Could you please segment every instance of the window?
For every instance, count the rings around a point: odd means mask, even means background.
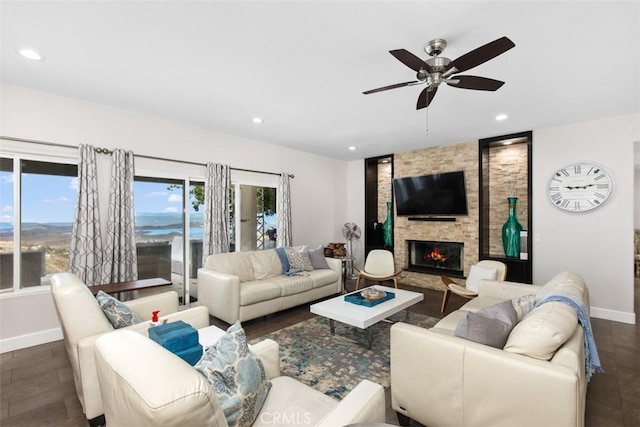
[[[0,204],[2,211],[0,225],[0,290],[32,287],[49,284],[48,279],[51,274],[68,270],[71,234],[77,195],[77,165],[65,164],[22,159],[1,158],[0,163]],[[18,264],[19,280],[14,280],[14,263]],[[14,259],[14,254],[17,249],[21,255],[19,260]],[[15,194],[21,195],[16,202]]]

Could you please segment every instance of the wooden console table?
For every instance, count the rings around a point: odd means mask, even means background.
[[[117,298],[122,301],[122,293],[125,292],[159,287],[164,286],[168,286],[172,284],[172,282],[161,278],[152,278],[148,279],[143,279],[123,282],[89,286],[89,288],[95,296],[100,291],[110,294],[117,294]]]

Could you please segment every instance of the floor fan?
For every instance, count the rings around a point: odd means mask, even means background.
[[[348,222],[343,225],[342,234],[347,239],[349,247],[348,256],[351,262],[347,265],[347,269],[346,276],[352,279],[356,277],[353,273],[353,263],[354,259],[353,252],[353,240],[359,240],[362,234],[361,230],[359,226],[352,222]]]

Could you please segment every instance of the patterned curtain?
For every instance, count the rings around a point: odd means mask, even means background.
[[[229,205],[229,197],[231,181],[230,174],[230,167],[227,165],[208,163],[207,166],[205,183],[204,220],[203,253],[203,264],[206,260],[207,256],[212,254],[229,252],[230,241],[229,232],[229,218],[230,214]]]
[[[98,196],[96,154],[93,146],[81,144],[79,148],[78,183],[78,192],[70,249],[69,271],[76,275],[88,286],[100,284],[103,258],[100,225]]]
[[[135,223],[133,194],[134,172],[134,152],[117,149],[112,152],[111,183],[107,240],[104,255],[104,265],[102,275],[102,283],[109,283],[136,280],[138,275],[135,233]]]
[[[292,246],[292,231],[291,208],[290,183],[290,175],[284,171],[280,176],[277,191],[277,215],[278,219],[277,232],[277,247]]]

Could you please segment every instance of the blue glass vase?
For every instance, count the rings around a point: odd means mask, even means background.
[[[393,239],[392,230],[393,232],[392,223],[392,213],[391,209],[392,203],[390,202],[386,202],[387,210],[387,216],[385,221],[383,224],[383,239],[385,247],[391,247],[393,244]]]
[[[516,209],[517,197],[509,197],[508,200],[509,211],[508,218],[502,229],[502,239],[504,252],[507,257],[519,257],[520,245],[520,231],[522,231],[522,227],[516,217]]]

